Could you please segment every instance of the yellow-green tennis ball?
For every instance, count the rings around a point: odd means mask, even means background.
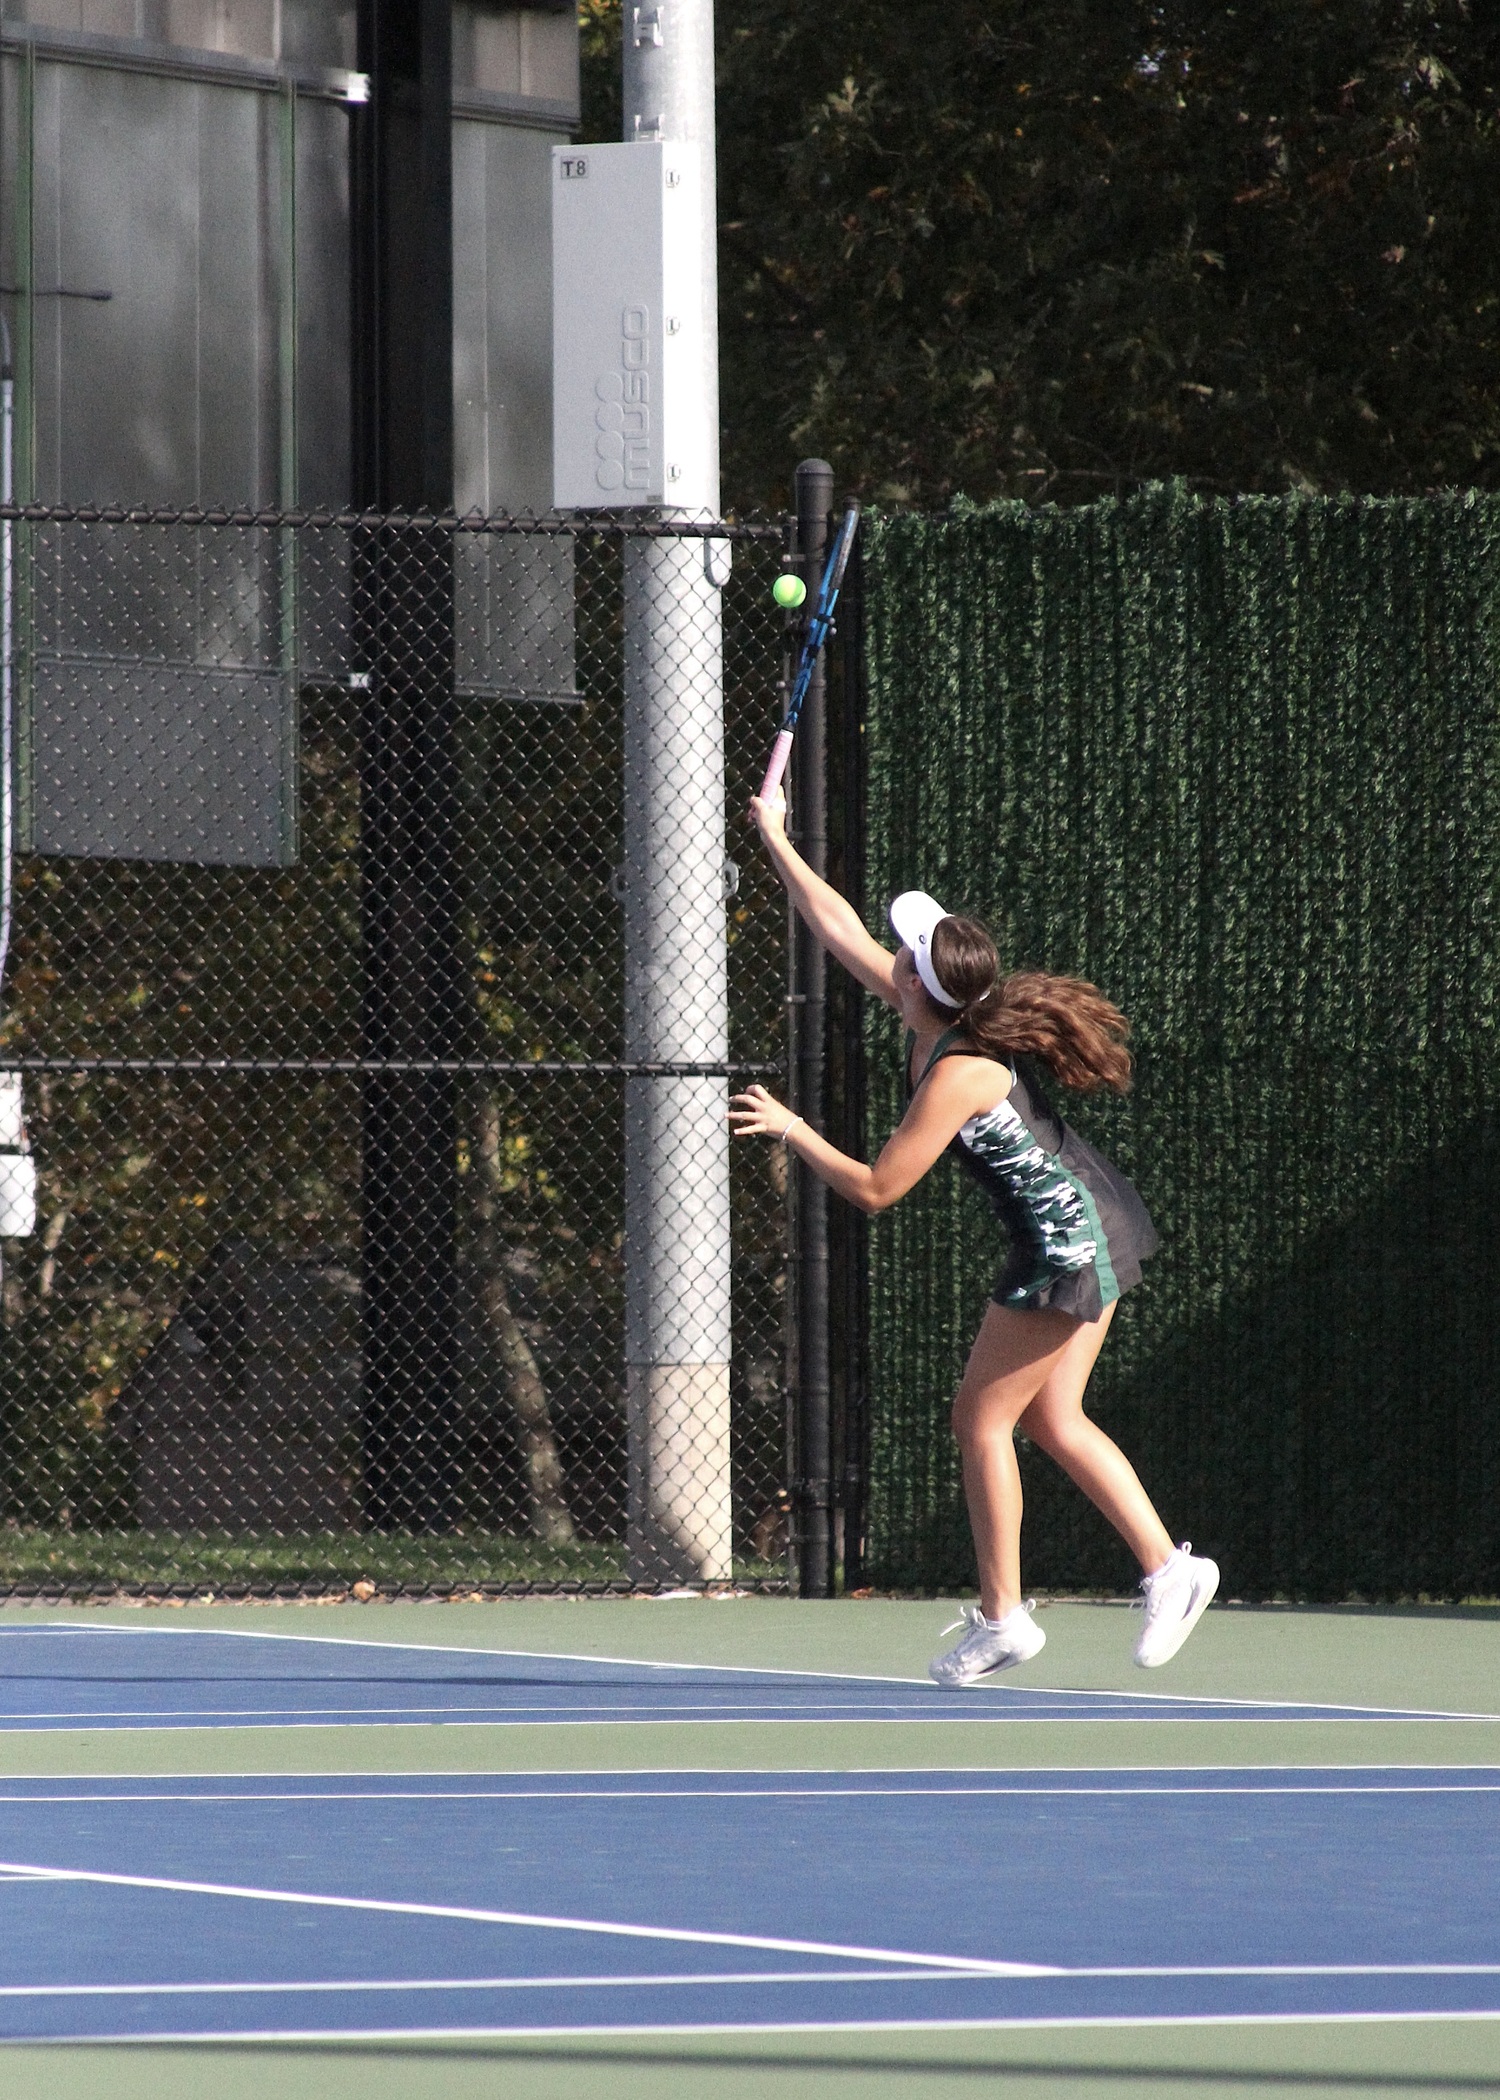
[[[795,574],[786,573],[778,576],[773,587],[773,597],[777,605],[784,610],[795,610],[805,602],[807,590],[804,580]]]

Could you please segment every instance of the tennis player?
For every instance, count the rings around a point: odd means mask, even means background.
[[[810,869],[787,838],[781,790],[749,806],[761,837],[800,915],[830,955],[901,1015],[906,1025],[907,1112],[871,1166],[844,1155],[758,1085],[733,1098],[729,1119],[737,1135],[779,1138],[838,1195],[869,1214],[893,1206],[948,1152],[981,1185],[1007,1230],[1011,1244],[971,1351],[952,1411],[980,1577],[980,1604],[965,1607],[960,1640],[930,1665],[935,1682],[953,1688],[1030,1660],[1046,1642],[1020,1589],[1022,1491],[1013,1438],[1017,1428],[1060,1465],[1120,1533],[1140,1563],[1146,1612],[1134,1659],[1147,1669],[1166,1663],[1179,1651],[1217,1590],[1218,1566],[1173,1543],[1127,1457],[1083,1412],[1084,1392],[1120,1296],[1136,1282],[1157,1241],[1149,1215],[1131,1184],[1053,1111],[1035,1068],[1078,1092],[1129,1087],[1125,1016],[1092,984],[1034,970],[1001,975],[995,944],[977,921],[948,913],[924,892],[905,892],[889,908],[899,946],[894,955],[870,936],[853,907]]]

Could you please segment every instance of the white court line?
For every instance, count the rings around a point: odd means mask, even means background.
[[[1307,1795],[1330,1796],[1465,1794],[1500,1793],[1500,1781],[1443,1782],[1397,1784],[1247,1784],[1241,1785],[1169,1784],[1125,1786],[1079,1785],[866,1786],[789,1787],[613,1788],[311,1789],[307,1791],[11,1794],[0,1791],[0,1809],[12,1805],[120,1804],[265,1804],[335,1802],[557,1801],[730,1800],[932,1798],[1149,1798]]]
[[[46,1864],[0,1861],[0,1875],[107,1886],[393,1915],[416,1916],[657,1941],[737,1947],[785,1953],[802,1953],[888,1965],[911,1965],[950,1973],[971,1971],[997,1976],[1035,1976],[1056,1972],[1045,1965],[974,1960],[787,1938],[658,1927],[483,1908],[332,1895],[54,1867]]]
[[[53,1625],[18,1627],[0,1624],[0,1640],[9,1635],[34,1638],[50,1633],[140,1636],[213,1636],[223,1638],[365,1649],[386,1653],[451,1655],[482,1658],[591,1663],[614,1667],[670,1671],[911,1685],[932,1691],[928,1678],[874,1673],[811,1671],[764,1665],[707,1664],[562,1651],[481,1648],[455,1644],[377,1641],[363,1637],[290,1633],[266,1629],[213,1626],[59,1622]]]
[[[1069,1979],[1109,1980],[1120,1979],[1166,1980],[1193,1978],[1252,1978],[1449,1976],[1500,1976],[1500,1963],[1396,1963],[1388,1964],[1269,1964],[1265,1965],[1085,1966],[1054,1972]]]
[[[174,1724],[187,1728],[233,1725],[312,1728],[433,1726],[517,1728],[607,1726],[626,1728],[654,1726],[790,1726],[802,1723],[829,1726],[896,1725],[1039,1725],[1057,1723],[1083,1727],[1136,1718],[1116,1713],[933,1713],[892,1710],[853,1711],[803,1707],[796,1712],[717,1712],[694,1707],[639,1712],[629,1707],[535,1708],[410,1707],[344,1708],[321,1706],[298,1708],[204,1709],[104,1709],[73,1712],[0,1712],[0,1732],[70,1733],[82,1728],[140,1733]],[[1262,1712],[1242,1717],[1248,1726],[1345,1725],[1329,1716]],[[1229,1717],[1219,1714],[1181,1713],[1160,1717],[1174,1725],[1215,1725]],[[1361,1718],[1361,1727],[1404,1724],[1413,1716],[1381,1713]],[[1422,1722],[1440,1725],[1468,1720],[1490,1720],[1488,1716],[1420,1716]]]
[[[1254,1773],[1258,1779],[1269,1781],[1279,1774],[1366,1772],[1374,1773],[1447,1774],[1455,1772],[1500,1772],[1500,1765],[1474,1762],[1404,1763],[1383,1760],[1330,1765],[1297,1762],[1282,1764],[1186,1764],[1029,1766],[959,1765],[935,1766],[925,1763],[910,1765],[863,1765],[822,1767],[770,1768],[764,1776],[777,1776],[791,1768],[830,1781],[830,1791],[837,1791],[836,1782],[845,1777],[870,1777],[881,1774],[901,1775],[933,1772],[993,1780],[998,1771],[1021,1777],[1055,1777],[1065,1780],[1082,1773],[1096,1771],[1125,1774],[1145,1774],[1159,1780],[1164,1774],[1179,1773],[1184,1775]],[[754,1777],[759,1768],[680,1765],[657,1763],[647,1767],[535,1767],[513,1775],[535,1781],[550,1779],[573,1781],[590,1778],[601,1780],[632,1776],[637,1770],[654,1779],[686,1778],[710,1781],[720,1776],[738,1778]],[[386,1785],[398,1779],[431,1782],[436,1776],[429,1767],[403,1771],[384,1768],[361,1769],[356,1767],[323,1774],[293,1772],[285,1775],[268,1772],[229,1771],[212,1775],[215,1781],[263,1782],[268,1789],[281,1783],[304,1782],[324,1776],[347,1783],[370,1780]],[[154,1773],[130,1772],[77,1774],[80,1783],[99,1785],[170,1785],[194,1776],[176,1770]],[[66,1784],[75,1774],[10,1774],[0,1770],[0,1807],[10,1800],[28,1798],[6,1794],[4,1788],[21,1784]],[[178,1797],[156,1792],[137,1796],[100,1795],[101,1801],[118,1798],[173,1799]],[[503,1779],[511,1774],[458,1772],[453,1777]],[[299,1799],[304,1796],[266,1793],[236,1798],[275,1800],[284,1798]],[[59,1802],[96,1797],[61,1794],[42,1798]],[[184,1792],[182,1800],[205,1798],[196,1792]],[[444,1789],[432,1788],[432,1798],[446,1798]],[[305,1798],[317,1798],[317,1789],[310,1788]],[[1455,1782],[1443,1781],[1458,1790],[1466,1790]],[[351,1791],[349,1799],[367,1798]],[[714,1791],[710,1785],[701,1790],[707,1795]],[[121,1730],[108,1732],[124,1735],[133,1731]],[[600,1788],[602,1795],[616,1790]]]
[[[1136,1722],[1134,1716],[1114,1714],[932,1713],[841,1715],[738,1715],[711,1718],[668,1711],[646,1718],[590,1720],[538,1719],[495,1720],[461,1718],[462,1710],[446,1710],[443,1720],[371,1719],[367,1716],[336,1721],[296,1717],[251,1723],[287,1734],[320,1730],[354,1732],[371,1725],[395,1729],[442,1728],[446,1733],[488,1728],[513,1733],[545,1729],[595,1727],[623,1733],[660,1728],[693,1729],[757,1728],[783,1730],[815,1725],[827,1729],[885,1728],[907,1730],[956,1725],[1017,1729],[1064,1726],[1091,1729]],[[0,1714],[0,1738],[26,1739],[92,1732],[105,1735],[169,1735],[235,1725],[232,1719],[221,1723],[183,1718],[175,1725],[137,1721],[57,1724],[49,1720],[8,1727]],[[1214,1727],[1238,1719],[1261,1730],[1295,1727],[1346,1725],[1343,1718],[1316,1713],[1267,1712],[1239,1715],[1229,1712],[1172,1714],[1151,1717],[1161,1725],[1187,1729]],[[1472,1721],[1500,1727],[1500,1715],[1372,1713],[1358,1717],[1360,1727],[1369,1730],[1418,1722],[1440,1728]]]
[[[708,1664],[558,1651],[483,1648],[452,1644],[378,1641],[354,1636],[299,1634],[261,1629],[216,1626],[61,1623],[23,1628],[0,1624],[0,1640],[9,1635],[34,1638],[50,1633],[140,1636],[214,1636],[224,1638],[365,1649],[386,1653],[451,1655],[468,1657],[590,1663],[613,1667],[671,1671],[907,1685],[932,1690],[929,1679],[876,1673],[809,1671],[765,1665]]]
[[[838,1970],[687,1972],[676,1974],[569,1975],[462,1979],[397,1979],[387,1980],[167,1983],[0,1986],[0,1999],[246,1995],[547,1990],[552,1989],[678,1988],[686,1986],[856,1982],[886,1984],[895,1981],[931,1981],[929,1969],[862,1971]],[[965,1971],[956,1973],[967,1980],[986,1980]]]
[[[285,1715],[308,1721],[318,1716],[352,1716],[357,1720],[383,1720],[392,1714],[467,1714],[476,1720],[493,1716],[572,1720],[627,1714],[651,1720],[759,1720],[762,1706],[771,1720],[822,1718],[881,1720],[913,1714],[922,1721],[933,1718],[925,1708],[906,1705],[855,1705],[854,1699],[829,1699],[796,1707],[790,1716],[767,1701],[738,1701],[745,1711],[726,1711],[708,1704],[663,1706],[620,1699],[593,1705],[385,1705],[365,1707],[308,1704],[303,1707],[83,1707],[0,1713],[0,1727],[9,1722],[100,1720],[277,1720]],[[1058,1720],[1052,1714],[1022,1718]],[[347,1681],[328,1677],[329,1686]],[[968,1714],[968,1720],[993,1718]],[[1109,1692],[1091,1696],[1109,1700]],[[579,1690],[598,1690],[594,1683]]]
[[[951,1971],[936,1979],[931,1969],[879,1970],[688,1972],[674,1974],[570,1975],[460,1979],[425,1979],[22,1985],[0,1986],[0,2000],[21,1999],[362,1993],[627,1989],[848,1983],[884,1986],[893,1982],[993,1982],[1000,1980],[1042,1982],[1131,1979],[1149,1980],[1337,1977],[1500,1976],[1500,1964],[1421,1963],[1413,1964],[1192,1966],[1188,1967],[1089,1967],[1046,1970],[1024,1978],[1005,1979],[977,1967]]]
[[[1324,2026],[1500,2021],[1499,2009],[1195,2014],[1187,2015],[1053,2015],[918,2019],[604,2024],[533,2026],[496,2026],[321,2029],[174,2030],[89,2034],[81,2038],[92,2044],[152,2046],[187,2042],[204,2047],[287,2043],[565,2040],[569,2039],[733,2036],[766,2037],[783,2034],[833,2034],[965,2032],[1098,2029]],[[41,2038],[41,2047],[56,2038]]]
[[[177,1625],[152,1626],[63,1622],[54,1627],[18,1628],[0,1625],[0,1638],[9,1633],[30,1636],[56,1631],[92,1634],[199,1636],[360,1648],[412,1654],[434,1653],[507,1659],[593,1663],[613,1667],[701,1673],[911,1685],[931,1692],[929,1679],[873,1673],[810,1671],[763,1665],[704,1664],[558,1651],[475,1648],[454,1644],[379,1642],[352,1636],[295,1634],[259,1629]],[[1221,1695],[1177,1695],[1141,1690],[1104,1691],[1028,1685],[979,1688],[977,1696],[1005,1699],[1021,1694],[1084,1699],[1112,1698],[1133,1702],[1222,1706],[1228,1709],[1304,1707],[1322,1713],[1425,1719],[1500,1720],[1500,1712],[1472,1713],[1441,1710],[1407,1710],[1337,1702],[1234,1698]]]
[[[394,1915],[410,1915],[618,1937],[811,1954],[878,1965],[866,1980],[898,1980],[893,1972],[906,1969],[900,1980],[931,1980],[935,1975],[968,1980],[1056,1981],[1439,1976],[1500,1976],[1500,1963],[1091,1965],[1066,1966],[864,1948],[810,1940],[647,1926],[468,1907],[329,1895],[55,1867],[32,1863],[0,1862],[0,1876],[62,1884],[78,1883]],[[63,1987],[5,1987],[0,1997],[55,1994]],[[79,1987],[72,1994],[101,1993],[111,1989],[149,1990],[152,1986]],[[505,1987],[543,1987],[536,1979],[511,1979]],[[210,1991],[233,1986],[203,1985],[170,1987]],[[290,1983],[258,1988],[291,1990],[304,1987]],[[581,1989],[596,1979],[578,1978],[571,1980]],[[836,1980],[860,1980],[843,1970]],[[770,1981],[763,1972],[748,1980]],[[787,1980],[803,1981],[803,1971]],[[330,1984],[329,1989],[359,1987]]]

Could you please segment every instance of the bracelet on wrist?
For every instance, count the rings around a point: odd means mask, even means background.
[[[780,1134],[780,1140],[784,1146],[787,1145],[791,1131],[799,1124],[804,1124],[806,1119],[799,1115],[793,1117],[791,1121],[785,1126]]]

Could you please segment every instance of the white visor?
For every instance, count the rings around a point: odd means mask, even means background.
[[[925,892],[913,891],[900,894],[892,903],[889,910],[891,924],[902,943],[911,949],[916,969],[924,988],[933,1000],[949,1009],[958,1009],[963,1003],[946,991],[939,982],[931,958],[931,937],[936,925],[950,914]]]

